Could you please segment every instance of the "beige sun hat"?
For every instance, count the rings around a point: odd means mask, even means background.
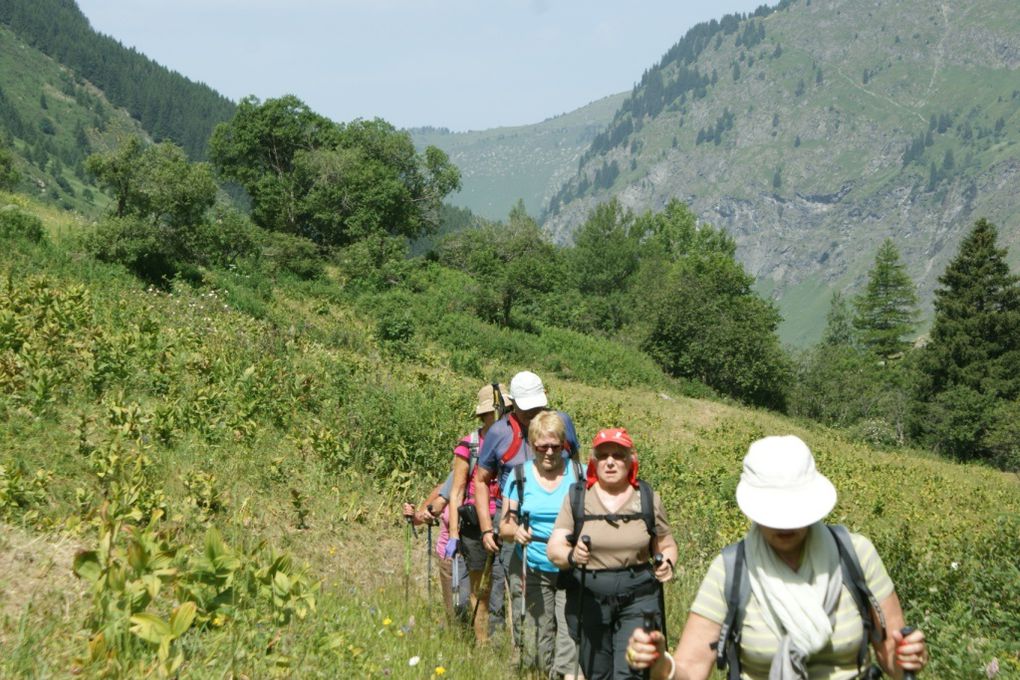
[[[834,507],[837,497],[836,489],[830,481],[817,470],[812,453],[806,444],[795,435],[765,437],[752,443],[743,461],[743,470],[736,492],[737,503],[743,513],[758,525],[776,529],[795,529],[808,526],[824,518]]]
[[[499,384],[495,386],[498,390],[499,396],[496,395],[493,384],[487,384],[480,389],[477,396],[477,403],[475,411],[476,416],[496,411],[498,401],[502,398],[502,406],[501,410],[505,410],[509,405],[509,401],[505,385]]]

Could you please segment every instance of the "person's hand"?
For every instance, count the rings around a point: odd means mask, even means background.
[[[635,629],[629,638],[626,653],[627,662],[633,669],[641,669],[650,668],[661,656],[665,651],[665,639],[660,631],[645,632],[641,627]]]
[[[674,570],[672,565],[669,560],[664,559],[655,569],[654,574],[656,579],[661,583],[665,583],[671,580],[674,574]]]
[[[490,530],[483,533],[482,538],[482,542],[485,549],[490,553],[495,554],[499,552],[499,545],[492,530]]]
[[[588,564],[590,559],[590,552],[586,544],[582,541],[578,541],[573,547],[571,552],[573,564],[577,566],[584,566]]]
[[[528,528],[519,525],[515,533],[514,539],[517,544],[524,546],[528,545],[532,539],[532,533],[530,527]]]
[[[425,524],[436,524],[436,518],[428,508],[423,508],[415,513],[414,523],[419,526]]]
[[[413,520],[416,514],[415,509],[413,505],[409,503],[404,503],[403,505],[402,514],[405,520]]]
[[[446,559],[450,559],[454,558],[458,550],[459,542],[459,538],[455,537],[450,537],[445,546],[443,556]]]
[[[921,671],[928,662],[928,656],[924,633],[920,630],[914,630],[905,638],[900,630],[892,630],[891,635],[896,645],[896,663],[899,668],[912,671]]]

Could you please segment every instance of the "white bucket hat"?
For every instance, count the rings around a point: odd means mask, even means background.
[[[542,380],[535,373],[528,371],[522,371],[513,376],[510,385],[510,396],[516,407],[523,411],[527,411],[535,408],[548,406],[548,402]]]
[[[737,503],[744,514],[758,525],[776,529],[795,529],[808,526],[827,516],[836,503],[837,493],[830,480],[817,471],[812,453],[806,444],[795,435],[765,437],[752,443],[743,461],[743,471],[736,492]]]

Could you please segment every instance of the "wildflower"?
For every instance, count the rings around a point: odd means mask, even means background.
[[[993,658],[992,661],[987,664],[985,668],[986,675],[990,680],[998,676],[1000,669],[999,664],[997,658]]]
[[[443,666],[437,666],[434,671],[434,672],[436,676],[440,676],[445,674],[446,670]]]
[[[414,667],[418,665],[420,662],[420,657],[418,656],[414,656],[409,659],[408,664],[410,667]]]
[[[385,617],[382,623],[384,626],[388,626],[392,624],[392,620],[388,617]]]
[[[396,633],[395,633],[397,637],[403,637],[404,635],[404,631],[402,630],[397,630]]]
[[[956,570],[958,570],[960,565],[959,566],[959,562],[955,561],[951,562],[951,569]]]
[[[212,623],[214,626],[219,627],[223,626],[226,620],[223,614],[218,614],[213,618]]]

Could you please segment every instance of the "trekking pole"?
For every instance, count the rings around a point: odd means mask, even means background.
[[[427,526],[427,544],[428,560],[427,575],[428,579],[427,584],[428,601],[430,610],[432,603],[432,582],[433,530],[433,511],[430,503],[426,507],[430,517]]]
[[[916,680],[916,673],[911,670],[904,670],[903,676],[903,680]],[[904,638],[914,632],[915,628],[911,626],[906,626],[900,630]]]
[[[518,670],[520,675],[523,669],[525,644],[524,630],[525,618],[525,612],[527,605],[526,597],[527,559],[527,551],[528,547],[525,543],[522,548],[522,566],[521,595],[518,630],[519,656],[519,665]],[[525,512],[521,514],[523,530],[528,531],[530,526],[530,513]]]
[[[411,572],[412,554],[412,531],[416,537],[418,535],[413,524],[413,518],[407,515],[406,519],[405,542],[404,577],[405,602],[409,601],[409,588]]]
[[[576,630],[578,648],[577,662],[574,677],[580,677],[580,649],[583,629],[584,597],[586,585],[587,564],[581,566],[581,588],[578,600],[578,618]],[[581,541],[590,552],[591,546],[591,540],[588,534],[580,537]]]
[[[659,606],[661,621],[661,630],[667,651],[669,650],[669,646],[666,619],[666,613],[664,591],[664,585],[660,580],[658,583],[658,592]],[[654,566],[656,572],[665,560],[663,553],[656,553],[653,558]]]
[[[651,633],[652,631],[659,630],[657,623],[655,612],[650,610],[645,610],[642,612],[643,624],[643,628],[646,633]],[[650,680],[650,667],[643,669],[643,676],[644,680]],[[665,650],[668,655],[669,652],[668,644]],[[656,556],[661,558],[661,554]]]

